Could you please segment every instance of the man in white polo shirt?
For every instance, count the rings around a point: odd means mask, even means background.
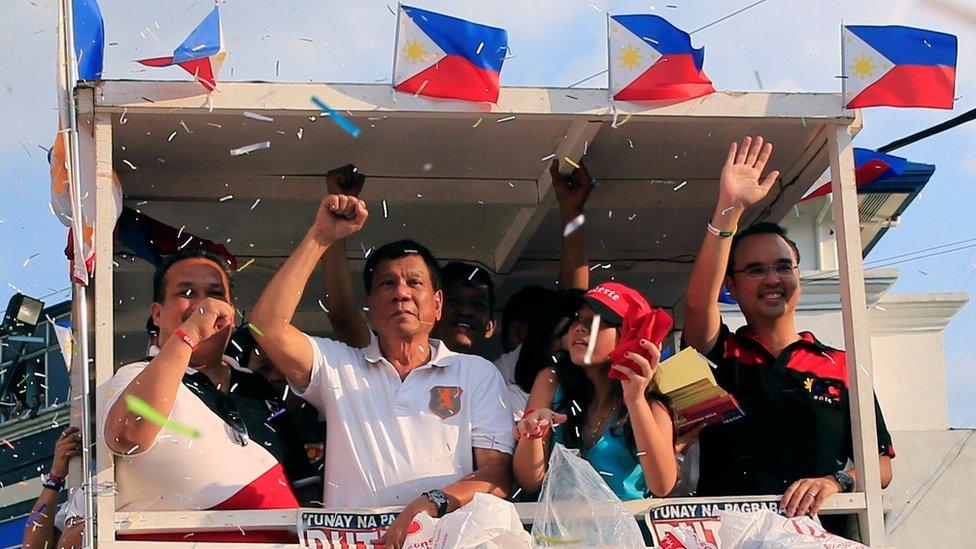
[[[356,349],[336,341],[308,336],[289,324],[315,266],[331,244],[360,230],[368,215],[365,203],[352,196],[328,195],[321,202],[314,223],[291,256],[276,273],[251,313],[258,344],[287,379],[297,394],[317,407],[327,420],[324,503],[327,508],[405,505],[404,510],[384,537],[387,547],[400,547],[414,515],[424,511],[436,518],[469,502],[476,492],[487,492],[504,498],[511,484],[511,456],[514,447],[510,414],[501,404],[506,385],[494,365],[479,357],[453,353],[429,334],[441,314],[443,299],[436,260],[426,248],[407,240],[382,246],[371,254],[364,269],[367,311],[378,336],[367,348]]]

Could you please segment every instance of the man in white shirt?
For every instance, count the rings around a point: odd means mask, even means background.
[[[367,312],[378,337],[370,346],[359,350],[333,340],[309,337],[290,324],[303,290],[320,258],[333,243],[360,230],[368,214],[365,203],[356,197],[332,194],[322,200],[312,227],[267,286],[251,315],[259,345],[299,395],[315,405],[327,418],[325,506],[406,505],[383,539],[387,547],[400,547],[414,516],[422,511],[438,517],[465,504],[479,491],[505,497],[511,484],[511,459],[514,443],[510,430],[511,417],[502,404],[505,382],[492,364],[476,356],[452,354],[443,343],[428,336],[442,312],[443,299],[436,261],[427,249],[406,240],[383,246],[372,253],[364,269]]]

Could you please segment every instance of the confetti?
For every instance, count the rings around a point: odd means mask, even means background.
[[[595,349],[596,340],[601,318],[599,314],[595,314],[592,319],[589,333],[589,337],[586,352],[584,356],[584,365],[590,365],[592,360],[592,356]]]
[[[361,130],[346,118],[334,110],[329,107],[323,102],[313,95],[310,100],[325,113],[329,115],[332,120],[344,130],[355,138],[358,138],[361,133]]]
[[[424,80],[418,88],[414,95],[414,97],[418,97],[423,91],[425,89],[429,82],[429,80]]]
[[[481,123],[483,119],[484,118],[479,117],[476,122],[472,125],[472,128],[477,128]]]
[[[250,260],[245,263],[240,267],[237,270],[237,272],[240,272],[255,262],[255,258],[251,258]]]
[[[265,141],[261,142],[255,143],[230,150],[230,156],[238,156],[250,153],[258,150],[270,148],[270,141]]]
[[[384,218],[388,218],[388,207],[387,202],[384,198],[382,201],[382,206],[383,210]]]
[[[280,417],[286,412],[286,408],[282,407],[282,408],[278,410],[269,416],[266,420],[268,422],[272,421]]]
[[[248,324],[247,322],[247,327],[256,334],[261,337],[265,336],[264,335],[263,331],[260,330],[259,327],[249,322]]]
[[[174,139],[177,134],[177,131],[173,131],[169,136],[167,140],[169,142],[170,142]]]
[[[183,434],[191,438],[196,438],[200,434],[197,429],[168,420],[166,416],[161,413],[143,400],[133,395],[125,395],[125,399],[126,405],[129,411],[142,417],[162,427],[178,433]]]
[[[564,238],[572,234],[577,230],[585,224],[585,218],[584,214],[580,214],[569,222],[568,222],[564,228],[563,235]]]
[[[518,118],[514,115],[506,117],[500,118],[496,120],[496,123],[500,123],[507,122]]]
[[[256,113],[249,111],[245,111],[241,114],[245,117],[260,121],[267,122],[273,122],[274,118],[266,116]]]
[[[297,138],[300,140],[304,139],[303,138],[303,128],[299,128],[299,129],[297,132]]]
[[[7,446],[12,450],[16,449],[15,448],[13,444],[8,440],[6,438],[2,438],[1,440],[0,438],[0,443],[1,443]]]
[[[126,159],[122,159],[123,164],[124,163],[134,171],[138,170],[138,167],[137,167],[129,161]]]
[[[569,164],[575,168],[575,169],[579,169],[580,165],[571,158],[567,156],[565,157],[564,158],[565,162]]]
[[[320,308],[327,314],[331,313],[330,312],[326,307],[320,298],[317,302]]]
[[[555,153],[553,153],[543,157],[540,159],[542,162],[546,162],[553,159],[556,156]]]
[[[480,42],[475,54],[479,56],[482,51],[484,46],[484,42]]]
[[[259,204],[261,200],[261,198],[257,198],[250,208],[249,209],[249,210],[253,210]]]
[[[234,197],[234,195],[232,193],[231,195],[227,195],[220,198],[219,199],[220,202],[225,202],[233,199]]]
[[[673,188],[673,191],[677,191],[684,187],[687,183],[687,181],[684,181],[682,182]]]

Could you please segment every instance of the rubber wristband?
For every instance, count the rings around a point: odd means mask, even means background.
[[[731,237],[735,235],[737,229],[735,228],[728,230],[723,231],[715,227],[709,222],[707,225],[708,232],[715,236],[723,238]]]
[[[42,483],[43,488],[51,489],[59,493],[64,487],[65,483],[65,478],[53,475],[49,475]]]
[[[174,334],[187,344],[191,349],[191,350],[195,351],[198,345],[198,342],[192,338],[181,328],[177,328],[174,332]]]

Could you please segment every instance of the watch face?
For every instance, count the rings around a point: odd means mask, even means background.
[[[434,503],[440,506],[448,502],[446,495],[442,492],[438,490],[433,490],[427,493],[428,498]]]
[[[843,487],[844,491],[848,491],[852,489],[854,483],[854,479],[845,471],[837,471],[834,476],[837,480]]]

